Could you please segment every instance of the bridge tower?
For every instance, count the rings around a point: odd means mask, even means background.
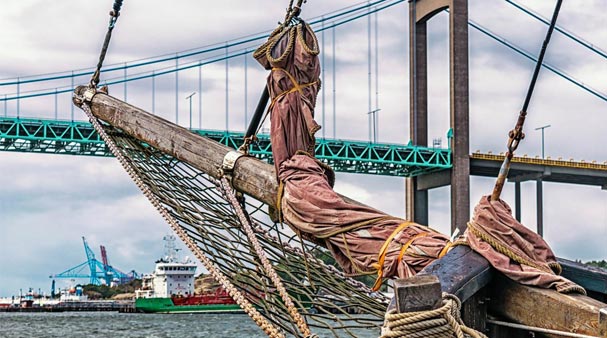
[[[449,33],[450,93],[450,125],[453,138],[450,143],[453,159],[453,166],[451,170],[411,178],[407,180],[407,218],[422,224],[428,224],[428,190],[434,188],[451,184],[451,230],[458,228],[463,232],[470,217],[470,195],[469,120],[468,23],[468,0],[409,0],[410,74],[410,136],[414,145],[428,146],[428,118],[427,39],[427,21],[445,9],[449,9]]]

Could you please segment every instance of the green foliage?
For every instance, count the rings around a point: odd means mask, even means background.
[[[85,285],[83,287],[84,294],[88,296],[91,299],[108,299],[118,294],[129,293],[134,293],[136,289],[141,288],[141,280],[137,279],[130,282],[112,287],[105,285],[95,285],[91,284]]]
[[[600,268],[607,269],[607,262],[606,260],[596,261],[592,260],[594,261],[587,262],[583,264],[596,267]]]

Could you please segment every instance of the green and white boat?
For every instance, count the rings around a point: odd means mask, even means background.
[[[235,313],[244,312],[229,295],[226,291],[219,287],[214,290],[199,294],[194,293],[196,265],[188,258],[180,262],[176,255],[174,235],[164,236],[166,256],[157,261],[154,272],[143,276],[142,283],[142,288],[136,291],[135,310],[139,312],[152,313],[195,313],[199,312],[212,313],[221,313],[226,312]]]

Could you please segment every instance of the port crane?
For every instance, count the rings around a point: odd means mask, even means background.
[[[88,244],[84,235],[82,238],[87,260],[80,264],[57,274],[51,275],[48,278],[66,278],[70,279],[83,278],[83,279],[88,278],[90,284],[99,285],[111,285],[112,282],[116,282],[120,284],[126,283],[140,276],[133,270],[127,274],[111,266],[108,261],[106,248],[102,244],[100,247],[102,257],[102,261],[97,260],[93,251]]]

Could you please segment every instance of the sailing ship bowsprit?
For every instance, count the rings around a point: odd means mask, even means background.
[[[267,86],[274,167],[249,156],[246,149],[255,137],[251,132],[239,152],[112,97],[96,89],[99,73],[95,74],[90,84],[75,89],[74,103],[83,109],[116,157],[175,232],[222,286],[269,336],[280,337],[287,335],[310,337],[315,333],[355,337],[357,330],[376,330],[383,325],[383,337],[423,336],[450,337],[467,335],[482,338],[488,321],[493,329],[490,335],[515,337],[516,333],[497,326],[514,321],[526,331],[573,333],[594,336],[607,336],[607,305],[585,295],[586,291],[575,283],[575,272],[585,270],[570,263],[565,270],[572,281],[560,275],[562,268],[546,242],[513,219],[508,205],[497,198],[484,197],[478,205],[464,237],[454,241],[426,226],[392,216],[335,193],[332,188],[335,176],[330,167],[314,158],[314,134],[320,127],[314,120],[314,108],[320,83],[319,48],[314,32],[299,16],[303,0],[291,1],[284,21],[253,55],[269,73]],[[384,279],[407,278],[396,283],[396,297],[393,303],[376,291]],[[117,0],[98,66],[101,67],[122,2]],[[376,284],[371,287],[350,277],[364,274],[376,274]],[[489,310],[482,301],[490,297]],[[263,205],[269,206],[271,216],[264,211]]]

